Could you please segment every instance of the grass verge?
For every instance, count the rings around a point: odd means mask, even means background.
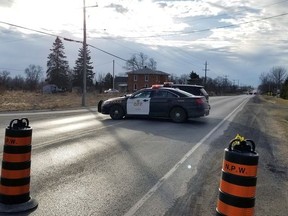
[[[45,94],[33,92],[13,91],[6,91],[0,93],[0,111],[4,112],[5,111],[16,111],[39,110],[50,110],[67,109],[78,108],[82,106],[82,94],[66,92],[65,93],[49,94]],[[107,98],[116,96],[117,95],[100,94],[93,92],[89,92],[86,96],[86,107],[96,107],[99,101],[107,99]]]

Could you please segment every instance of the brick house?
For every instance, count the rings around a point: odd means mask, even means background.
[[[128,78],[127,84],[128,90],[129,92],[133,92],[140,89],[148,87],[150,87],[154,84],[163,84],[163,83],[168,81],[168,78],[169,74],[164,72],[150,69],[145,67],[145,68],[139,70],[127,72]]]

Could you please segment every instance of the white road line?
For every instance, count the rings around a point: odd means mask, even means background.
[[[12,112],[6,113],[8,112],[0,113],[0,117],[3,116],[21,116],[19,115],[24,116],[42,115],[47,114],[57,114],[72,113],[87,112],[92,111],[98,113],[95,108],[89,108],[91,109],[85,108],[78,108],[80,109],[68,110],[59,110],[43,111],[39,111],[23,112],[16,112],[10,113]]]
[[[247,98],[238,106],[227,116],[219,123],[204,137],[189,151],[185,154],[183,158],[170,170],[150,189],[131,209],[126,212],[124,216],[133,216],[143,205],[162,185],[179,167],[179,166],[185,162],[187,158],[191,156],[195,150],[203,144],[213,133],[217,130],[234,114],[238,111],[240,107],[247,103],[249,98]]]

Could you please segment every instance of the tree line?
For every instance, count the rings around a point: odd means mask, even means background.
[[[6,70],[0,72],[0,89],[17,90],[28,90],[33,91],[38,90],[45,84],[54,84],[63,90],[71,90],[76,87],[79,91],[83,91],[84,47],[79,48],[78,53],[78,58],[76,59],[74,67],[71,69],[66,58],[64,44],[58,36],[54,42],[48,56],[46,75],[46,79],[43,79],[44,72],[42,67],[31,64],[24,70],[25,78],[19,75],[18,75],[13,78],[10,77],[10,72]],[[190,74],[186,74],[179,76],[172,74],[169,76],[169,80],[174,83],[193,84],[204,85],[206,90],[211,94],[220,95],[234,93],[240,93],[252,91],[253,87],[251,86],[240,86],[237,82],[229,80],[227,76],[217,78],[213,79],[209,77],[200,77],[196,72],[192,71]],[[288,81],[286,68],[280,67],[274,67],[267,73],[262,73],[260,77],[259,76],[261,82],[259,88],[262,93],[267,93],[275,95],[281,95],[281,97],[288,99]],[[96,80],[91,60],[90,50],[87,45],[86,50],[86,79],[87,91],[96,89],[102,92],[102,89],[112,88],[113,84],[113,76],[108,72],[105,76],[102,74],[98,74],[98,78]],[[126,65],[122,67],[127,70],[137,70],[146,67],[156,71],[157,67],[157,62],[153,59],[142,53],[137,54],[133,54],[131,58],[126,61]]]
[[[82,90],[83,86],[84,50],[83,47],[79,48],[78,57],[75,62],[75,66],[71,69],[66,58],[64,44],[58,36],[54,42],[50,51],[51,51],[48,57],[46,75],[46,79],[43,79],[43,68],[39,66],[31,64],[24,70],[25,78],[19,75],[18,75],[13,78],[10,77],[10,72],[6,70],[0,72],[0,88],[4,89],[15,90],[27,90],[34,91],[39,89],[45,84],[53,84],[57,85],[59,89],[66,90],[71,90],[74,86]],[[86,79],[87,89],[91,89],[95,86],[94,83],[94,79],[95,73],[93,72],[93,68],[91,60],[90,51],[87,46],[86,51]],[[101,78],[101,82],[105,82],[105,79]],[[108,76],[110,82],[110,76]]]
[[[272,67],[269,72],[263,73],[260,76],[260,80],[261,82],[258,88],[261,92],[266,94],[275,96],[279,96],[284,99],[288,99],[288,80],[287,71],[284,67],[278,66],[276,67]]]

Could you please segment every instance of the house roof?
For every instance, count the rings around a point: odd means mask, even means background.
[[[133,71],[127,72],[127,74],[138,75],[136,74],[141,74],[156,75],[169,75],[168,73],[156,70],[153,70],[148,68],[145,68],[141,69]]]
[[[127,82],[128,78],[127,76],[125,77],[121,76],[120,78],[120,76],[116,76],[114,80],[114,81],[118,83]]]

